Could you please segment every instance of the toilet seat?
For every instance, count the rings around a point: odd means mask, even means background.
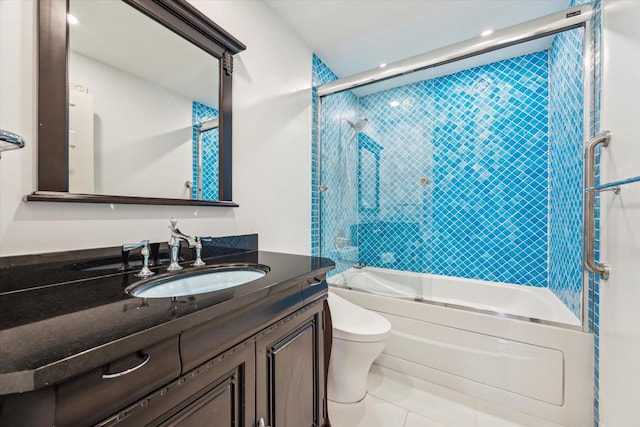
[[[354,304],[329,291],[328,299],[333,326],[333,335],[334,339],[340,339],[348,341],[361,342],[375,342],[387,340],[391,330],[391,324],[387,319],[380,315]]]

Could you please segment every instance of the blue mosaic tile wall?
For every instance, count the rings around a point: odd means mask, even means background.
[[[384,148],[380,163],[380,209],[377,221],[366,220],[359,228],[360,257],[367,265],[535,286],[547,286],[548,151],[548,54],[539,52],[366,96],[360,98],[360,114],[370,120],[364,132]],[[428,185],[420,185],[423,179],[431,181]]]
[[[207,172],[203,174],[202,181],[202,200],[219,200],[219,163],[218,159],[219,155],[219,133],[217,129],[212,130],[201,133],[202,143],[202,170]],[[193,127],[192,136],[192,168],[193,172],[192,187],[192,199],[197,199],[197,190],[196,186],[197,180],[197,140],[198,134],[196,126],[208,120],[213,119],[218,117],[218,110],[203,104],[193,101],[192,108],[192,123]]]
[[[549,51],[549,121],[550,138],[549,157],[549,260],[549,287],[568,308],[580,319],[581,313],[582,286],[583,206],[583,125],[583,43],[584,31],[582,27],[556,35]]]

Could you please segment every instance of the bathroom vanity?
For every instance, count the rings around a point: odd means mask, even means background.
[[[267,266],[269,271],[263,277],[235,287],[193,295],[164,298],[134,298],[124,290],[137,282],[136,271],[118,272],[102,251],[82,251],[85,259],[79,261],[76,254],[38,255],[0,259],[0,299],[2,306],[0,314],[0,425],[112,426],[171,425],[198,426],[328,426],[326,411],[326,365],[331,334],[330,318],[326,302],[327,286],[324,276],[334,266],[330,260],[304,256],[253,251],[210,257],[204,256],[208,269],[232,265]],[[187,261],[176,277],[194,271]],[[166,265],[151,268],[165,277]]]

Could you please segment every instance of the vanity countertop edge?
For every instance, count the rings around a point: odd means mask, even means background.
[[[208,264],[243,262],[251,262],[269,266],[270,270],[264,277],[236,288],[188,297],[145,299],[125,295],[124,288],[139,279],[133,278],[133,272],[98,277],[4,294],[0,293],[4,322],[0,321],[0,395],[27,392],[60,382],[173,336],[258,302],[270,295],[284,293],[300,299],[300,306],[304,302],[303,287],[325,279],[327,272],[334,268],[333,262],[326,258],[258,251],[206,260]],[[11,324],[10,317],[19,315],[30,308],[47,312],[47,304],[57,304],[51,315],[32,319],[20,324]],[[81,298],[96,291],[98,304],[89,308],[79,304],[64,311],[65,298],[71,306],[74,294]]]

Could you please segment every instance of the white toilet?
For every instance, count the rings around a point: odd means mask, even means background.
[[[356,305],[329,291],[328,300],[333,326],[333,336],[327,385],[328,399],[336,402],[349,403],[360,401],[365,397],[368,373],[373,362],[384,349],[391,330],[391,325],[389,321],[380,315]]]

